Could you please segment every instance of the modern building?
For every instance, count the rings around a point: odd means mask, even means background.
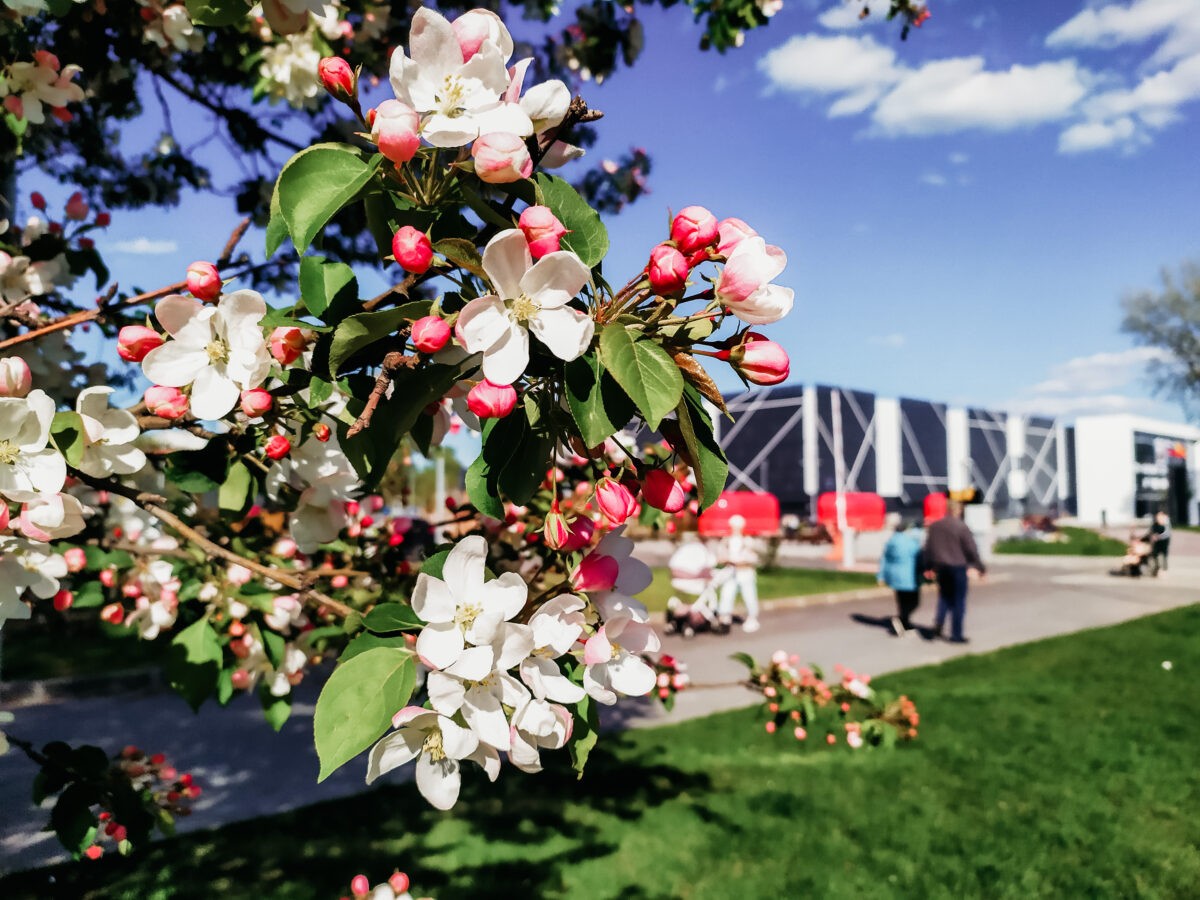
[[[1073,515],[1087,523],[1127,524],[1158,509],[1168,510],[1174,522],[1200,522],[1196,488],[1200,456],[1200,428],[1126,415],[1085,416],[1072,422],[1048,416],[1024,415],[904,398],[893,398],[845,388],[789,384],[746,392],[727,399],[734,422],[718,417],[719,439],[730,461],[729,489],[770,491],[779,498],[783,510],[809,516],[820,493],[838,490],[872,492],[884,496],[890,510],[919,510],[927,493],[974,489],[1000,519],[1034,513]]]

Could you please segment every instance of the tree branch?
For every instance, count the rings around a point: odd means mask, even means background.
[[[380,372],[370,395],[362,412],[346,433],[347,438],[353,437],[368,427],[374,414],[396,371],[403,368],[413,368],[419,361],[419,357],[399,351],[390,351],[383,359]],[[397,335],[401,340],[407,333],[408,329],[403,329]]]

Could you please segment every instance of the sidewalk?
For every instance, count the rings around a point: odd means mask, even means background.
[[[762,659],[781,648],[830,669],[836,662],[873,675],[1122,621],[1200,600],[1200,556],[1172,556],[1169,578],[1133,580],[1105,575],[1107,560],[1061,557],[1032,565],[1014,558],[995,561],[995,578],[971,588],[966,629],[972,643],[966,646],[926,641],[914,635],[898,640],[883,624],[893,611],[892,598],[879,592],[776,604],[764,612],[762,630],[752,636],[736,630],[728,638],[702,634],[689,642],[674,636],[664,639],[664,650],[684,660],[695,683],[728,683],[741,677],[745,670],[727,657],[740,650]],[[175,694],[73,700],[19,709],[9,731],[37,743],[54,739],[98,744],[112,749],[132,742],[151,752],[165,752],[180,771],[191,771],[205,789],[193,816],[180,822],[181,832],[218,826],[224,823],[273,813],[364,791],[365,764],[359,759],[317,785],[317,762],[311,739],[311,717],[319,685],[313,677],[300,685],[292,717],[278,735],[264,722],[255,699],[243,696],[224,710],[209,702],[194,716]],[[17,751],[0,757],[0,871],[40,866],[66,857],[52,835],[40,832],[48,816],[34,811],[27,800],[34,767]],[[654,726],[751,704],[754,696],[739,687],[684,691],[671,714],[646,701],[630,702],[605,713],[605,728]],[[915,618],[921,625],[931,621],[936,600],[927,589]],[[406,769],[385,778],[403,780]]]

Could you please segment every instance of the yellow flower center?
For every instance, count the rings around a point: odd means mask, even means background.
[[[470,628],[483,610],[476,604],[470,604],[459,607],[454,619],[455,624],[462,630],[466,630]]]
[[[516,321],[523,324],[534,318],[540,310],[539,305],[527,295],[523,294],[512,302],[511,312]]]
[[[18,446],[8,440],[0,440],[0,464],[5,464],[10,465],[15,463],[20,453]]]
[[[229,349],[227,344],[223,341],[219,339],[215,339],[207,345],[206,350],[210,363],[215,364],[228,362],[229,354]]]
[[[443,737],[440,729],[436,727],[429,731],[422,745],[422,751],[434,762],[440,761],[446,758],[446,754],[443,747]]]
[[[441,113],[452,118],[457,116],[463,112],[462,105],[466,92],[465,86],[457,75],[445,75],[440,91],[435,96]]]

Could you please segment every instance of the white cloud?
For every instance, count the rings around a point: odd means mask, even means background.
[[[1147,409],[1155,406],[1154,402],[1146,399],[1120,394],[1084,394],[1080,395],[1059,395],[1048,397],[1015,398],[1002,406],[1010,414],[1056,417],[1071,417],[1083,415],[1127,413],[1147,414]]]
[[[172,240],[157,240],[142,236],[135,239],[120,241],[112,245],[114,251],[121,253],[140,255],[163,255],[177,252],[178,248],[177,242]]]
[[[1137,0],[1129,3],[1093,2],[1055,29],[1044,40],[1051,52],[1082,48],[1099,55],[1114,47],[1153,42],[1146,59],[1128,71],[1128,50],[1105,68],[1089,68],[1074,59],[1047,60],[990,69],[982,55],[952,57],[911,65],[867,34],[798,34],[765,55],[758,64],[773,88],[829,101],[828,117],[866,116],[870,124],[867,133],[876,136],[922,136],[977,131],[1001,132],[1052,124],[1061,125],[1058,152],[1069,154],[1109,149],[1131,152],[1151,142],[1155,133],[1182,119],[1185,105],[1200,102],[1200,0]],[[846,29],[856,22],[857,5],[843,3],[826,10],[819,20],[829,29]]]
[[[1147,363],[1168,358],[1168,354],[1158,348],[1139,347],[1115,352],[1102,352],[1074,358],[1050,367],[1047,378],[1025,389],[1003,406],[1013,413],[1065,416],[1096,413],[1143,412],[1156,407],[1156,402],[1138,394]]]
[[[874,336],[868,338],[868,343],[875,346],[881,346],[889,348],[898,349],[904,347],[907,342],[907,337],[902,333],[889,333],[891,334]]]
[[[919,179],[920,183],[936,187],[945,187],[948,183],[947,177],[937,172],[930,171],[922,174]]]
[[[968,154],[961,152],[956,152],[949,154],[948,158],[951,163],[955,165],[964,165],[968,162],[970,158]]]
[[[1033,67],[1016,65],[1006,70],[986,70],[983,58],[976,56],[935,61],[907,74],[876,106],[872,119],[885,133],[914,135],[954,133],[970,129],[1005,131],[1063,119],[1087,93],[1087,75],[1072,61],[1042,63]]]

